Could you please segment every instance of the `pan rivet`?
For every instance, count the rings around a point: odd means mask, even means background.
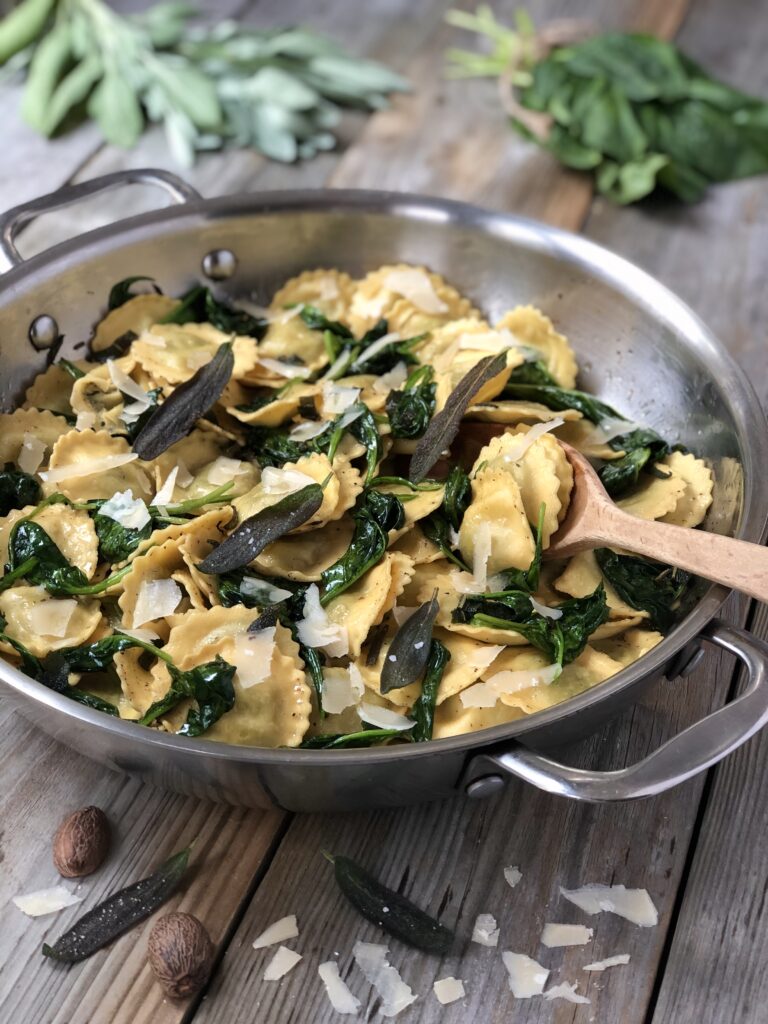
[[[58,341],[60,334],[57,321],[46,313],[37,317],[31,322],[28,333],[29,340],[34,347],[39,350],[49,349]]]
[[[466,796],[473,798],[486,798],[498,793],[505,788],[505,781],[503,777],[493,774],[477,778],[466,786]]]
[[[209,252],[203,257],[202,264],[203,273],[211,280],[218,281],[230,278],[235,272],[237,265],[237,259],[232,251],[225,249],[216,249]]]

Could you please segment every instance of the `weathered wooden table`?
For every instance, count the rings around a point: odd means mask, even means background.
[[[748,1024],[768,1020],[768,972],[766,968],[768,865],[763,846],[768,819],[768,733],[761,735],[711,772],[655,799],[619,806],[579,806],[512,782],[500,797],[346,816],[302,817],[208,805],[163,792],[108,771],[56,743],[1,705],[0,904],[3,908],[0,1020],[3,1024],[243,1024],[256,1021],[305,1024],[335,1019],[316,973],[316,964],[337,952],[341,971],[363,1000],[362,1019],[379,1018],[376,997],[351,962],[353,941],[383,939],[340,900],[320,849],[351,854],[467,936],[477,913],[492,912],[500,919],[501,947],[536,954],[544,920],[585,920],[557,898],[558,886],[611,881],[647,888],[661,911],[658,927],[643,930],[607,914],[589,920],[596,934],[590,947],[546,951],[542,961],[585,991],[592,1005],[513,1000],[498,952],[465,942],[460,959],[438,961],[392,945],[392,959],[421,998],[399,1018],[405,1024],[436,1021]],[[768,402],[764,325],[768,320],[768,189],[764,178],[719,188],[694,209],[661,203],[620,210],[592,197],[588,183],[515,137],[505,126],[491,83],[449,83],[440,76],[444,47],[466,42],[443,23],[446,0],[377,0],[358,6],[341,0],[220,1],[207,7],[221,17],[234,12],[261,26],[306,22],[405,72],[415,91],[368,121],[351,115],[340,150],[303,165],[284,167],[249,153],[209,156],[187,176],[204,195],[292,187],[375,187],[457,197],[578,230],[642,265],[683,296],[727,344]],[[69,925],[81,908],[30,921],[10,903],[12,896],[56,883],[49,842],[63,813],[91,802],[105,808],[116,827],[114,853],[104,868],[81,886],[88,905],[143,874],[194,838],[197,871],[173,905],[202,917],[219,948],[219,965],[202,1000],[178,1006],[164,999],[145,962],[147,923],[78,967],[62,969],[41,958],[40,945]],[[576,11],[563,0],[538,0],[527,5],[537,22],[575,12],[606,27],[634,27],[676,37],[689,54],[738,86],[768,95],[768,18],[757,0],[588,0]],[[131,154],[103,146],[89,127],[46,144],[18,123],[16,93],[4,89],[0,193],[3,208],[59,186],[129,166],[170,166],[163,138],[154,132]],[[710,653],[691,677],[661,684],[644,701],[568,754],[576,764],[613,769],[636,760],[727,698],[738,682],[730,659]],[[146,209],[158,198],[139,189],[34,225],[22,239],[28,254],[77,231]],[[301,964],[279,983],[261,981],[270,950],[253,951],[251,941],[271,921],[293,911],[299,915]],[[431,992],[432,981],[449,973],[467,980],[467,998],[443,1009]],[[764,636],[768,630],[767,612],[733,597],[726,613]],[[602,974],[583,974],[579,965],[618,952],[631,953],[631,963]],[[524,879],[513,892],[505,883],[502,868],[519,864]],[[501,17],[510,17],[514,2],[493,4]]]

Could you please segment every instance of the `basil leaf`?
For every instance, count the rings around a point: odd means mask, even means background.
[[[145,281],[150,282],[156,294],[163,294],[153,278],[145,275],[134,275],[121,280],[111,287],[108,299],[108,309],[111,311],[121,306],[130,299],[134,297],[134,293],[131,290],[133,284]]]
[[[162,405],[155,409],[133,443],[133,449],[141,459],[147,461],[156,458],[176,442],[187,436],[197,420],[206,413],[221,395],[232,374],[234,363],[231,341],[220,345],[212,360],[200,369],[187,381],[179,385]]]
[[[692,577],[689,573],[639,556],[620,555],[610,549],[602,548],[595,551],[596,560],[603,574],[624,601],[635,609],[649,612],[651,627],[665,634],[674,623],[681,599],[688,587]]]
[[[432,739],[434,723],[434,717],[439,687],[447,665],[451,657],[450,651],[438,640],[432,640],[423,680],[421,692],[411,711],[415,724],[411,731],[411,739],[416,742],[423,742]]]
[[[506,352],[502,352],[497,355],[485,357],[467,372],[450,395],[444,408],[431,421],[425,433],[419,441],[410,462],[409,477],[412,481],[418,482],[424,478],[440,457],[443,451],[450,447],[458,432],[461,421],[473,398],[484,385],[504,370],[507,361]]]
[[[319,510],[323,500],[323,489],[316,482],[287,495],[276,503],[265,508],[247,519],[199,564],[198,568],[203,572],[212,574],[227,573],[243,567],[253,561],[266,546],[307,521]]]
[[[417,681],[424,672],[430,655],[433,626],[439,610],[439,605],[436,592],[429,601],[423,604],[400,626],[391,643],[380,675],[380,690],[382,694],[401,688]]]
[[[6,516],[10,511],[23,508],[28,505],[35,505],[40,500],[41,490],[39,483],[30,475],[20,470],[14,468],[13,463],[6,463],[4,470],[0,471],[0,516]]]

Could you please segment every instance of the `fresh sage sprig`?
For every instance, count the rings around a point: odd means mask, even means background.
[[[527,138],[546,149],[568,168],[593,171],[597,190],[619,204],[633,203],[661,187],[687,203],[700,200],[709,185],[768,172],[768,104],[715,79],[671,43],[646,34],[602,33],[549,47],[552,35],[545,30],[537,36],[526,17],[513,30],[497,22],[490,8],[483,4],[474,15],[451,10],[446,17],[453,25],[484,36],[494,50],[488,55],[450,50],[448,73],[456,77],[499,76],[512,126]]]
[[[372,110],[385,106],[388,93],[407,90],[407,82],[380,64],[350,56],[335,42],[304,28],[256,30],[228,20],[209,27],[192,27],[195,10],[183,3],[159,3],[138,15],[122,16],[103,0],[24,0],[0,22],[0,62],[27,75],[21,110],[28,124],[48,137],[86,116],[94,120],[106,141],[127,148],[134,146],[149,122],[163,124],[171,152],[182,165],[192,165],[197,153],[226,146],[251,147],[280,162],[310,157],[335,145],[335,132],[344,106]]]

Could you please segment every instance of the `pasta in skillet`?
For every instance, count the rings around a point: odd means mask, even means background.
[[[337,270],[311,269],[285,282],[265,311],[235,308],[198,285],[178,300],[161,294],[131,294],[131,278],[112,289],[110,310],[95,328],[87,359],[61,360],[32,381],[21,407],[0,417],[0,653],[33,678],[76,701],[148,728],[236,744],[325,748],[428,741],[511,722],[576,695],[617,673],[657,645],[683,607],[690,578],[678,570],[606,548],[561,561],[541,559],[568,510],[574,475],[558,439],[566,440],[594,461],[609,493],[630,513],[694,529],[703,522],[712,498],[712,473],[703,461],[576,388],[578,365],[570,343],[541,310],[517,306],[492,325],[455,287],[421,266],[381,266],[358,281]]]

